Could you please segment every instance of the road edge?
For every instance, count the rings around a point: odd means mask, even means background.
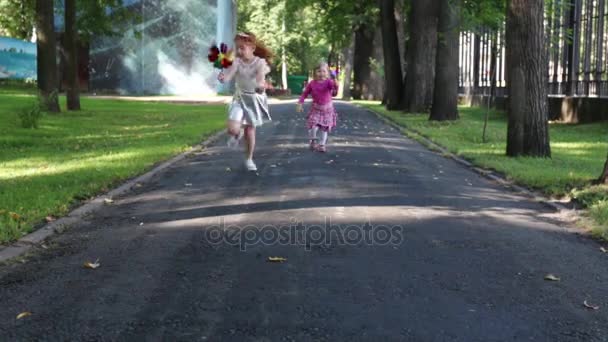
[[[53,235],[61,233],[83,221],[85,217],[98,210],[105,205],[105,201],[124,194],[128,192],[136,186],[136,184],[145,182],[171,166],[183,160],[188,156],[201,151],[219,140],[224,134],[224,130],[220,130],[211,134],[199,144],[192,146],[192,148],[173,157],[157,165],[150,170],[140,175],[127,180],[117,187],[107,192],[101,194],[89,200],[85,201],[65,216],[44,225],[38,229],[22,237],[13,243],[6,245],[0,245],[0,264],[21,256],[41,244]]]
[[[494,171],[477,166],[447,150],[446,148],[432,141],[418,132],[407,127],[399,124],[393,120],[373,110],[358,104],[350,103],[374,115],[382,121],[401,132],[407,132],[406,136],[412,140],[416,141],[429,150],[445,157],[451,159],[473,171],[485,178],[498,183],[502,186],[517,193],[521,194],[530,199],[550,207],[560,213],[565,213],[569,215],[575,215],[578,219],[578,209],[569,208],[562,204],[553,201],[540,192],[529,189],[521,185],[507,179]],[[416,138],[409,136],[415,134]]]

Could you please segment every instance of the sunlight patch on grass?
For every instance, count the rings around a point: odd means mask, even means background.
[[[16,112],[36,98],[32,96],[17,96],[0,92],[0,243],[13,240],[28,232],[48,215],[57,216],[65,215],[71,207],[81,201],[110,188],[129,178],[141,173],[153,165],[188,149],[225,125],[225,105],[185,105],[181,104],[136,102],[82,98],[83,110],[78,112],[47,113],[42,117],[39,129],[20,129]],[[61,98],[61,107],[65,110],[65,99]]]

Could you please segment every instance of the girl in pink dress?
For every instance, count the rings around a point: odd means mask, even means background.
[[[338,89],[338,85],[334,78],[329,78],[328,64],[324,63],[320,63],[314,70],[314,80],[309,82],[299,100],[297,106],[297,112],[303,112],[302,106],[305,99],[312,94],[313,103],[307,116],[307,125],[309,132],[310,146],[311,150],[321,152],[326,152],[326,146],[328,134],[336,125],[337,114],[332,103],[332,96],[336,96]],[[321,137],[320,141],[316,138],[319,130],[321,131]]]

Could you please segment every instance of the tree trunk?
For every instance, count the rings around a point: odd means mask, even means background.
[[[435,61],[437,38],[437,0],[412,0],[409,17],[409,40],[407,50],[407,68],[405,85],[404,90],[404,107],[407,112],[425,112],[430,108],[433,99],[435,64],[431,61]]]
[[[76,23],[76,0],[65,0],[65,38],[66,58],[67,92],[67,110],[80,110],[80,95],[78,71],[78,46],[77,44],[78,38]]]
[[[598,183],[603,184],[608,184],[608,155],[606,160],[602,174],[598,180]]]
[[[283,40],[281,42],[281,71],[282,89],[288,89],[288,76],[286,50],[285,44]],[[282,27],[283,37],[285,37],[286,31],[285,14],[283,17],[282,23]]]
[[[52,112],[60,112],[58,97],[58,83],[56,59],[56,39],[54,29],[54,12],[53,1],[43,0],[36,0],[36,24],[37,46],[37,70],[38,86],[42,100],[41,105],[44,110]]]
[[[330,51],[329,51],[327,59],[327,64],[331,67],[332,65],[333,67],[335,63],[333,63],[338,61],[335,61],[334,44],[332,43],[330,47]]]
[[[528,156],[547,157],[551,155],[549,140],[548,120],[546,55],[543,24],[544,18],[544,0],[509,0],[507,8],[506,43],[507,75],[508,79],[507,90],[509,95],[508,115],[509,119],[507,137],[507,156],[513,156],[524,155]]]
[[[441,5],[439,13],[436,65],[436,70],[433,102],[430,116],[430,120],[440,121],[455,120],[459,119],[458,108],[458,84],[459,58],[458,54],[459,50],[459,22],[460,0],[441,0]]]
[[[378,0],[380,9],[381,17],[382,41],[384,57],[384,70],[386,82],[385,102],[387,109],[394,110],[400,108],[403,91],[400,51],[399,48],[395,15],[395,5],[394,0]]]
[[[372,57],[373,63],[370,63],[371,70],[370,79],[368,85],[368,92],[362,94],[362,98],[369,100],[383,100],[386,88],[384,56],[383,51],[382,36],[379,24],[375,31],[373,44],[372,45]]]
[[[372,69],[370,63],[370,57],[372,57],[373,51],[373,45],[375,32],[372,28],[365,24],[361,24],[355,32],[355,41],[353,63],[353,80],[354,86],[352,92],[353,99],[361,99],[370,91],[369,86]]]
[[[400,53],[400,65],[402,76],[401,80],[402,86],[402,92],[404,85],[404,77],[406,69],[407,64],[406,63],[406,33],[405,29],[404,8],[405,4],[404,3],[405,0],[396,0],[395,5],[395,15],[398,44],[398,46]],[[403,103],[403,99],[401,99],[402,105]],[[403,92],[399,95],[402,96]]]
[[[354,34],[352,34],[350,45],[346,47],[343,52],[344,58],[344,65],[341,72],[343,76],[342,97],[345,100],[350,100],[352,95],[351,92],[351,80],[353,68],[353,64],[354,42],[355,44]]]
[[[488,97],[487,102],[487,107],[486,112],[484,118],[484,123],[482,137],[482,142],[485,143],[487,142],[486,136],[487,128],[489,117],[490,108],[495,105],[496,82],[496,78],[498,50],[498,31],[494,31],[492,38],[491,47],[491,52],[490,75],[490,84]]]

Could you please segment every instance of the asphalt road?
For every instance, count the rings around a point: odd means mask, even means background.
[[[471,171],[416,144],[365,111],[346,104],[338,104],[340,126],[332,136],[326,155],[308,151],[303,115],[294,113],[294,104],[278,104],[271,107],[275,121],[259,130],[258,174],[244,172],[241,153],[227,149],[222,142],[184,160],[88,218],[85,223],[53,238],[25,261],[0,266],[0,340],[5,341],[131,341],[530,341],[608,341],[608,255],[601,253],[597,244],[560,223],[548,208],[510,192]],[[100,267],[94,270],[82,268],[84,261],[99,259]],[[543,278],[551,272],[561,281],[548,281]],[[284,257],[285,262],[269,262],[267,257]],[[27,311],[32,315],[18,320],[16,315]],[[584,307],[583,301],[601,308],[594,310]]]

